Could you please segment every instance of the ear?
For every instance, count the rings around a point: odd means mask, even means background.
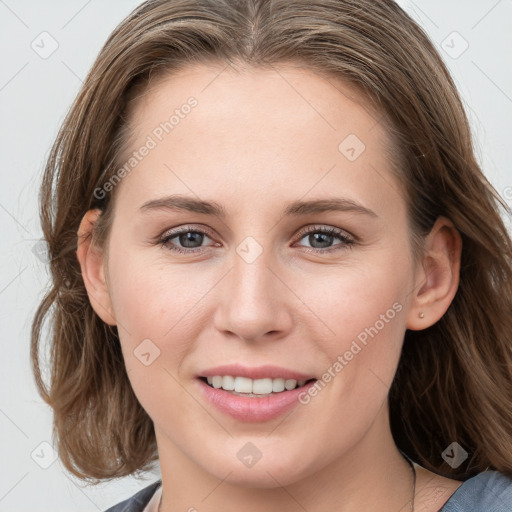
[[[419,264],[416,272],[415,287],[413,293],[413,297],[407,319],[406,327],[411,330],[422,330],[434,324],[444,315],[451,303],[457,291],[459,283],[460,263],[462,244],[462,239],[452,222],[443,217],[439,217],[425,241],[425,256]],[[423,318],[419,317],[423,312]]]
[[[92,231],[95,223],[101,213],[100,209],[88,210],[82,219],[77,233],[78,237],[78,244],[76,253],[81,269],[83,279],[92,307],[101,319],[106,323],[110,325],[116,325],[115,317],[107,284],[105,277],[104,260],[104,254],[103,250],[94,245],[92,241]]]

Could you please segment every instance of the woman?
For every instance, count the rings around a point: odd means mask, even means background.
[[[79,478],[99,481],[146,471],[158,458],[163,478],[109,511],[239,510],[412,510],[421,511],[512,510],[512,345],[512,244],[499,212],[507,206],[485,178],[473,154],[469,125],[455,87],[437,52],[422,30],[391,0],[258,1],[158,0],[143,3],[114,31],[100,53],[64,123],[49,158],[42,186],[41,222],[50,249],[53,286],[39,308],[33,325],[32,362],[41,395],[54,408],[59,454],[65,467]],[[52,378],[49,388],[42,382],[37,353],[42,324],[52,308]]]

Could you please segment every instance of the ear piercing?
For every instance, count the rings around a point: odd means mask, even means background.
[[[423,312],[420,312],[419,315],[420,318],[424,318],[424,316],[425,316]]]

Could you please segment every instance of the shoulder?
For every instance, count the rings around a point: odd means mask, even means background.
[[[495,471],[485,471],[465,481],[455,492],[440,511],[443,512],[512,512],[512,479],[502,473]]]
[[[161,480],[159,480],[142,489],[128,499],[117,504],[105,511],[106,512],[142,512],[158,488],[161,484]]]

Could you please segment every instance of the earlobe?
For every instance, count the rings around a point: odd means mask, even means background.
[[[412,300],[408,315],[406,327],[411,330],[422,330],[436,323],[445,313],[449,307],[458,289],[460,273],[460,262],[462,247],[462,239],[452,222],[443,217],[439,217],[425,241],[425,256],[418,266]]]
[[[88,210],[82,219],[77,233],[78,241],[76,254],[81,268],[82,277],[92,306],[95,311],[104,322],[110,325],[116,325],[115,317],[112,306],[111,300],[105,275],[103,250],[95,246],[92,242],[92,231],[95,223],[101,213],[100,209]]]

